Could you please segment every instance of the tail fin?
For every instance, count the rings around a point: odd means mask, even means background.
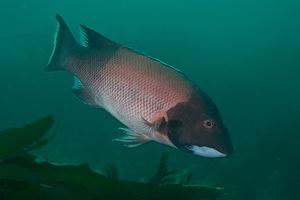
[[[69,57],[75,53],[78,52],[81,47],[76,41],[67,25],[64,20],[61,16],[57,14],[56,18],[58,22],[58,29],[55,36],[54,47],[52,54],[50,58],[47,66],[44,71],[50,71],[63,70],[67,68],[67,66],[64,66],[64,61]]]

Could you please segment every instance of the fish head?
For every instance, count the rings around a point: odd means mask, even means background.
[[[214,158],[215,157],[224,157],[233,153],[233,148],[228,130],[224,124],[217,108],[211,99],[207,95],[202,92],[201,95],[192,95],[191,99],[187,102],[179,103],[167,112],[168,119],[166,131],[169,139],[173,145],[180,149],[191,153],[195,155]]]

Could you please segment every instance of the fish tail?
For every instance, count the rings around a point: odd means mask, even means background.
[[[45,71],[51,71],[64,70],[69,68],[73,66],[68,66],[68,60],[82,51],[83,47],[79,44],[78,44],[64,20],[61,16],[57,14],[56,18],[58,22],[58,27],[57,31],[55,35],[54,46],[52,54],[49,60],[48,64],[45,69]]]

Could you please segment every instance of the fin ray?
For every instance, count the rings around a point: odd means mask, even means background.
[[[166,121],[164,117],[162,117],[158,119],[154,122],[152,123],[148,121],[144,118],[142,116],[142,120],[145,125],[149,128],[149,134],[152,135],[150,134],[154,131],[158,131],[161,127],[161,126],[165,125]]]
[[[54,43],[54,47],[47,66],[46,65],[45,71],[53,71],[62,70],[72,66],[66,66],[64,65],[64,61],[69,57],[80,51],[82,47],[79,45],[73,36],[69,28],[64,20],[61,16],[57,14],[56,17],[58,23],[57,30],[55,36]]]
[[[150,141],[151,139],[147,136],[143,134],[139,134],[134,132],[127,128],[120,128],[118,129],[122,130],[125,135],[119,138],[114,139],[113,141],[120,143],[121,143],[125,146],[130,147],[134,147],[139,146]]]
[[[83,41],[82,41],[84,46],[91,48],[101,48],[109,46],[114,47],[120,46],[118,44],[110,40],[99,33],[83,25],[80,25],[81,29],[81,37]]]

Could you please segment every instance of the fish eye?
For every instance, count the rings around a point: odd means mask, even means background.
[[[203,126],[206,128],[213,128],[214,126],[215,125],[213,120],[208,119],[203,121]]]

